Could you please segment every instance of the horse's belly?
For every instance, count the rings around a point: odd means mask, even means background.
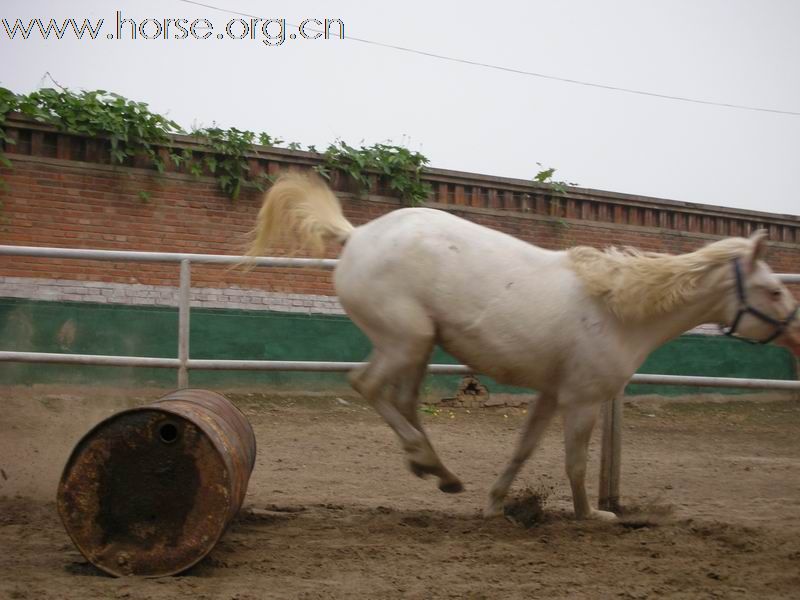
[[[499,383],[521,387],[531,387],[541,390],[556,385],[559,370],[554,354],[545,351],[547,346],[533,343],[516,335],[510,335],[497,331],[492,335],[482,335],[478,332],[442,327],[439,331],[438,342],[442,348],[462,363],[469,366],[476,372],[490,377]]]

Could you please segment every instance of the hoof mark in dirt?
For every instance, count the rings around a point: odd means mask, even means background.
[[[399,521],[401,525],[406,526],[426,528],[431,526],[431,519],[425,516],[421,515],[412,515],[403,518]]]
[[[674,513],[674,506],[670,505],[664,505],[653,503],[649,503],[641,505],[628,505],[621,507],[618,513],[619,521],[620,526],[630,529],[637,529],[660,526],[672,521],[672,517]]]
[[[268,504],[263,508],[268,511],[282,513],[298,513],[306,511],[308,509],[304,506],[284,506],[273,504]]]

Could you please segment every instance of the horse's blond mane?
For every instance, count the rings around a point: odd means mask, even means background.
[[[586,285],[590,294],[603,299],[610,310],[622,320],[637,321],[666,313],[693,299],[699,289],[700,280],[714,268],[752,251],[754,241],[744,238],[727,238],[708,245],[694,252],[678,255],[644,252],[631,248],[609,248],[603,251],[585,246],[574,247],[568,251],[572,267]]]

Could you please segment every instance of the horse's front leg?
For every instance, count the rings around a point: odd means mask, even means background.
[[[616,520],[616,515],[611,512],[593,509],[589,502],[585,486],[585,477],[586,473],[589,443],[594,425],[597,419],[599,404],[593,402],[568,405],[564,407],[564,425],[566,470],[572,491],[574,509],[576,518],[583,519]]]
[[[510,488],[520,469],[535,449],[552,418],[556,408],[556,395],[541,393],[534,406],[530,406],[528,410],[528,416],[512,459],[492,487],[488,505],[484,512],[485,517],[492,517],[502,515],[504,508],[504,501]]]

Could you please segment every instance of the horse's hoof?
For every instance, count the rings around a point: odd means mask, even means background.
[[[459,480],[455,480],[447,481],[441,481],[438,487],[442,492],[450,494],[454,494],[463,492],[464,488],[463,484]]]
[[[593,520],[609,522],[613,522],[619,520],[616,514],[612,512],[593,509],[588,515],[577,517],[579,519]]]

